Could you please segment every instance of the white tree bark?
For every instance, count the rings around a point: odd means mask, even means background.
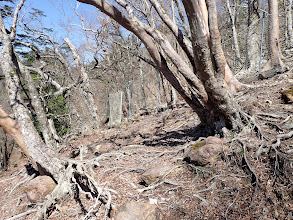
[[[24,144],[27,149],[32,160],[36,162],[40,167],[44,169],[44,172],[48,172],[58,179],[59,174],[64,167],[62,165],[54,151],[50,150],[42,141],[35,128],[31,120],[27,110],[24,106],[20,96],[20,84],[18,76],[15,68],[18,69],[19,67],[15,58],[13,61],[13,50],[12,41],[14,40],[16,29],[12,29],[10,36],[7,33],[2,19],[2,15],[0,11],[0,36],[2,44],[0,64],[4,74],[5,75],[6,85],[11,105],[21,131],[23,139]],[[22,6],[25,1],[21,1],[16,10],[14,20]]]
[[[56,150],[57,148],[57,143],[50,128],[49,124],[48,119],[44,110],[38,93],[34,85],[34,83],[29,71],[28,70],[19,60],[16,61],[18,62],[21,72],[22,72],[27,83],[27,87],[29,91],[30,99],[31,97],[31,102],[36,114],[36,116],[40,126],[40,129],[44,138],[44,140],[47,146],[51,148]]]
[[[238,37],[235,21],[236,9],[235,3],[234,5],[233,10],[232,7],[230,5],[230,0],[226,0],[226,3],[230,19],[232,31],[234,43],[235,54],[237,58],[241,60],[240,51],[238,41]],[[235,2],[234,0],[234,4]]]
[[[253,72],[257,70],[259,64],[260,50],[260,34],[258,33],[261,33],[260,26],[258,25],[260,21],[259,20],[254,7],[254,1],[252,0],[248,0],[248,31],[246,37],[246,69],[249,71]]]
[[[287,12],[286,16],[287,22],[287,33],[289,40],[288,38],[289,42],[289,47],[292,48],[293,46],[293,33],[292,24],[293,26],[292,19],[292,0],[287,0]]]
[[[283,63],[281,59],[281,53],[279,37],[279,22],[278,5],[278,1],[274,0],[268,0],[269,12],[270,16],[269,17],[269,24],[268,37],[269,35],[268,43],[269,47],[270,63],[272,68],[279,68],[283,66]]]
[[[97,109],[94,98],[89,81],[89,79],[88,75],[85,70],[83,64],[82,64],[79,56],[77,51],[75,47],[70,41],[67,37],[66,39],[64,39],[66,43],[69,47],[72,53],[77,67],[79,71],[80,75],[82,79],[82,88],[81,88],[83,92],[88,104],[87,107],[89,110],[93,119],[95,128],[99,128],[99,122],[98,118]]]

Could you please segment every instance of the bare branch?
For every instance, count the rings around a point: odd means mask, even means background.
[[[21,9],[25,1],[26,0],[21,0],[19,4],[17,6],[14,13],[13,22],[11,27],[11,31],[10,38],[12,42],[15,38],[16,32],[16,27],[18,19],[19,12]]]
[[[94,99],[90,86],[88,75],[85,70],[84,66],[82,64],[78,53],[76,48],[75,47],[68,38],[64,39],[64,40],[69,47],[72,53],[77,67],[80,73],[83,83],[82,89],[85,94],[88,103],[88,107],[91,113],[91,115],[94,121],[95,127],[98,128],[99,126],[98,116],[97,112],[98,112],[96,107]]]
[[[7,35],[7,31],[6,33],[4,22],[3,22],[1,10],[0,11],[0,29],[1,29],[0,33],[1,39],[5,36],[3,35]]]
[[[171,19],[161,6],[157,0],[149,0],[156,10],[159,15],[163,21],[168,27],[171,31],[177,40],[179,44],[188,57],[192,64],[192,66],[194,66],[193,61],[194,63],[193,51],[191,41],[187,38],[186,38],[182,32],[178,27],[175,22]]]
[[[190,29],[189,29],[185,14],[184,13],[181,3],[179,0],[175,0],[176,5],[178,9],[178,13],[180,17],[183,24],[183,27],[185,31],[186,32],[188,37],[190,37],[191,36]]]

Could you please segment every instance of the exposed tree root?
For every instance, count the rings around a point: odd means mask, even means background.
[[[31,214],[38,211],[36,210],[38,209],[31,209],[33,210],[29,210],[25,212],[19,214],[5,220],[13,220],[20,219],[26,216],[27,215]]]
[[[242,166],[246,173],[250,174],[251,176],[251,183],[255,188],[256,189],[260,188],[259,187],[259,180],[253,168],[250,164],[246,156],[247,152],[246,146],[241,140],[237,139],[236,139],[242,146],[243,147],[243,151]]]
[[[293,135],[293,131],[290,132],[286,134],[281,134],[276,136],[276,143],[272,144],[272,146],[271,146],[274,151],[275,151],[277,155],[283,157],[283,158],[288,160],[293,161],[293,158],[288,158],[288,156],[286,154],[279,151],[277,149],[280,145],[281,144],[281,140],[286,139],[288,139],[292,137]]]
[[[111,195],[110,191],[104,189],[98,186],[97,182],[95,181],[87,171],[86,166],[79,161],[67,160],[67,165],[66,172],[61,179],[60,177],[59,183],[54,190],[48,197],[48,198],[42,205],[39,209],[34,219],[45,219],[49,217],[51,213],[56,207],[56,203],[67,196],[74,196],[76,200],[80,201],[79,198],[80,193],[85,194],[93,200],[95,200],[95,204],[90,208],[90,211],[85,210],[81,202],[80,203],[81,208],[86,216],[85,220],[88,218],[96,207],[99,201],[100,202],[105,205],[106,211],[105,215],[108,215],[111,210]]]
[[[12,192],[21,185],[26,183],[33,179],[36,175],[34,173],[33,175],[28,177],[24,180],[16,184],[11,190],[8,195],[11,195]]]
[[[257,136],[261,139],[265,138],[261,130],[260,126],[256,123],[255,118],[254,116],[251,116],[246,113],[243,111],[241,111],[241,115],[243,119],[241,119],[245,122],[243,123],[246,123],[248,127],[249,126],[251,130],[256,132]]]

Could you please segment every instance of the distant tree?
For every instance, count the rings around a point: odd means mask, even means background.
[[[293,46],[293,32],[292,25],[293,27],[292,16],[292,0],[287,0],[286,3],[287,3],[286,5],[287,9],[286,13],[287,25],[287,30],[288,42],[289,48],[292,48]]]
[[[236,22],[238,6],[238,2],[239,1],[235,0],[233,2],[231,7],[230,0],[226,0],[226,5],[229,15],[232,31],[233,36],[234,48],[236,57],[241,60],[240,51],[238,41],[238,35],[236,27]]]
[[[270,64],[272,68],[276,68],[279,69],[283,67],[282,56],[280,45],[279,34],[279,20],[278,5],[278,1],[274,0],[268,0],[268,5],[270,17],[269,15],[269,29],[268,36],[269,34],[268,42],[269,48]]]
[[[248,31],[246,37],[246,69],[253,72],[257,69],[259,64],[260,50],[259,41],[260,43],[260,29],[258,24],[260,15],[258,11],[259,4],[259,0],[248,0],[247,3],[248,14],[247,18],[248,24]]]

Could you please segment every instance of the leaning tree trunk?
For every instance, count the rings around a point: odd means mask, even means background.
[[[0,124],[8,133],[12,135],[32,160],[38,168],[41,174],[51,175],[58,184],[47,200],[42,208],[38,212],[39,219],[46,219],[47,209],[54,207],[57,201],[62,198],[67,194],[73,194],[73,190],[86,190],[86,193],[91,193],[92,196],[103,202],[109,211],[111,208],[111,196],[109,192],[101,189],[97,184],[94,179],[87,174],[85,164],[72,160],[60,157],[57,153],[46,146],[40,137],[34,126],[26,108],[22,101],[20,94],[20,75],[17,74],[21,72],[17,59],[13,59],[14,49],[12,43],[15,39],[16,30],[16,26],[19,11],[23,5],[25,0],[21,0],[17,7],[16,7],[11,28],[10,29],[12,34],[8,35],[2,19],[2,15],[0,10],[0,35],[2,46],[0,64],[5,76],[6,86],[11,106],[17,122],[10,118],[6,112],[0,108]],[[105,198],[109,198],[106,204]],[[92,161],[94,164],[99,165]]]
[[[18,130],[16,125],[14,126],[9,125],[14,123],[11,119],[6,116],[4,119],[12,121],[8,123],[8,130],[9,129],[13,129],[16,131],[6,132],[13,135],[20,147],[23,146],[24,153],[34,161],[39,167],[44,169],[43,171],[52,174],[57,181],[60,175],[59,173],[63,167],[57,156],[55,152],[51,150],[44,144],[36,130],[31,120],[27,110],[24,106],[23,102],[20,96],[20,84],[16,69],[20,68],[14,64],[12,60],[13,52],[13,47],[8,35],[2,33],[1,41],[2,39],[1,61],[0,61],[3,72],[5,76],[6,84],[6,88],[7,88],[11,106],[20,129]],[[3,128],[5,129],[6,122]],[[5,113],[2,112],[4,116]]]
[[[95,197],[105,204],[107,209],[110,210],[110,203],[111,197],[109,192],[105,191],[98,187],[96,181],[87,174],[85,166],[75,161],[60,157],[57,153],[46,146],[38,134],[22,101],[20,95],[20,84],[17,72],[19,68],[18,64],[12,62],[13,48],[11,41],[7,34],[6,35],[2,28],[2,34],[0,31],[0,35],[2,43],[1,58],[0,64],[4,73],[11,106],[14,112],[17,122],[10,118],[4,110],[0,109],[0,124],[7,132],[7,133],[12,135],[22,149],[36,166],[41,174],[51,176],[58,184],[45,203],[42,208],[39,209],[37,216],[40,220],[46,218],[47,209],[54,206],[58,200],[63,198],[67,194],[72,194],[75,189],[83,190],[81,187],[87,188],[86,192]],[[1,11],[0,13],[0,27],[1,25]],[[108,198],[108,203],[104,201]]]
[[[19,76],[20,70],[17,59],[13,59],[14,49],[12,43],[15,39],[16,31],[16,26],[18,18],[18,14],[25,0],[21,0],[17,7],[16,7],[11,28],[10,27],[11,32],[9,36],[2,20],[2,15],[0,10],[0,35],[2,46],[0,63],[5,79],[5,84],[12,109],[14,113],[17,123],[15,123],[13,119],[9,118],[6,112],[2,108],[0,112],[2,118],[1,125],[7,132],[13,136],[20,147],[22,146],[24,151],[40,169],[40,171],[48,172],[58,181],[64,167],[54,151],[50,150],[43,142],[36,130],[32,122],[27,110],[24,105],[20,95],[21,93],[20,88],[20,80]]]
[[[19,62],[18,63],[24,76],[25,81],[27,82],[27,86],[31,100],[32,105],[35,111],[37,119],[40,125],[40,130],[43,136],[45,142],[47,146],[51,147],[56,150],[57,148],[57,143],[55,139],[51,129],[50,128],[49,121],[43,108],[37,89],[36,89],[32,78],[28,69],[23,65]],[[13,61],[17,63],[17,60]]]
[[[37,165],[33,159],[32,159],[28,150],[24,142],[24,140],[19,126],[15,120],[11,118],[7,112],[3,109],[1,105],[0,106],[0,125],[8,135],[12,136],[15,141],[24,154],[28,157],[35,166],[37,166]],[[5,154],[7,153],[1,152]]]
[[[282,68],[283,64],[282,60],[281,59],[281,53],[279,37],[279,28],[278,1],[274,0],[268,0],[269,14],[270,14],[269,19],[268,41],[269,48],[270,64],[272,68]]]
[[[87,74],[83,65],[81,62],[80,58],[77,51],[75,47],[68,38],[64,39],[64,40],[69,47],[72,53],[82,81],[81,90],[87,102],[87,108],[88,108],[91,115],[94,127],[95,128],[99,128],[99,122],[98,118],[97,109],[94,99],[94,98],[90,84],[88,74]]]
[[[207,123],[216,123],[217,126],[222,127],[229,125],[237,130],[242,127],[242,123],[240,115],[240,108],[233,99],[231,95],[225,87],[224,76],[227,70],[226,67],[227,64],[220,44],[220,38],[217,21],[217,14],[215,1],[211,0],[206,0],[208,15],[210,39],[210,47],[207,39],[207,33],[206,29],[201,21],[202,18],[199,6],[196,1],[183,0],[183,2],[189,21],[192,37],[192,42],[194,50],[195,64],[200,78],[204,85],[209,97],[206,107],[207,108],[206,115]]]

